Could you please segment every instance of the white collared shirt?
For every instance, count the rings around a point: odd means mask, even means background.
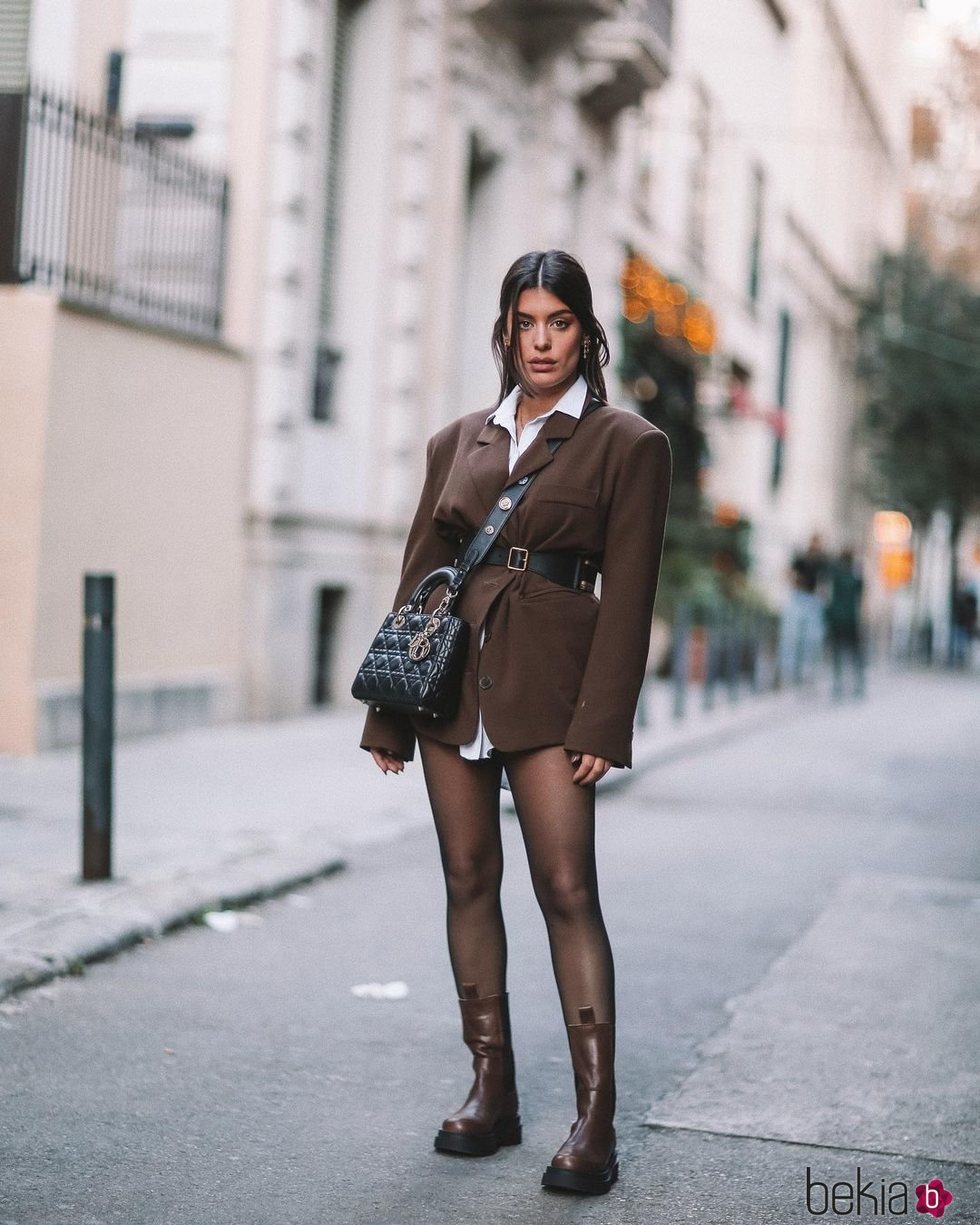
[[[554,412],[559,411],[580,419],[590,395],[588,386],[581,374],[552,409],[529,421],[523,428],[518,441],[516,422],[516,412],[523,390],[517,385],[487,419],[487,424],[496,424],[507,430],[510,437],[509,462],[509,472],[513,470],[520,456],[526,452],[540,432],[546,421]],[[485,730],[480,713],[475,738],[468,744],[460,746],[460,755],[467,760],[480,760],[488,757],[493,746]],[[484,642],[484,627],[480,626],[480,647]]]
[[[519,457],[525,453],[540,432],[546,420],[555,412],[559,411],[580,419],[589,395],[589,388],[584,378],[580,374],[577,379],[556,404],[553,408],[528,422],[522,429],[519,441],[517,436],[516,417],[517,409],[522,393],[520,386],[515,386],[496,409],[487,419],[487,424],[496,424],[506,429],[510,437],[509,470],[513,470]]]

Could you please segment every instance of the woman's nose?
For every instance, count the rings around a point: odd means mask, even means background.
[[[534,347],[537,349],[545,349],[550,348],[550,338],[546,328],[536,329],[534,340]]]

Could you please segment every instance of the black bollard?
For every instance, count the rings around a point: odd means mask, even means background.
[[[114,711],[114,574],[85,574],[84,579],[83,676],[82,695],[82,880],[108,880],[112,874],[112,786]]]

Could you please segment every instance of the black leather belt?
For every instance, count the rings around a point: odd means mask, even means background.
[[[505,566],[510,570],[521,571],[530,570],[553,582],[578,590],[592,592],[600,569],[599,564],[591,557],[569,550],[557,550],[532,552],[523,548],[498,545],[490,549],[484,559],[485,564]]]

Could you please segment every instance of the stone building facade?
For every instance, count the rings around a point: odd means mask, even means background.
[[[831,545],[864,542],[869,512],[853,494],[855,463],[849,432],[859,398],[852,374],[854,305],[879,248],[902,241],[905,158],[902,40],[908,0],[726,0],[370,0],[8,0],[5,12],[34,73],[117,107],[123,125],[139,125],[163,148],[185,151],[228,172],[229,190],[219,365],[229,445],[220,485],[210,490],[198,467],[192,506],[214,499],[216,520],[239,528],[210,558],[227,641],[183,637],[182,624],[147,621],[140,655],[155,662],[155,680],[128,664],[132,686],[200,686],[218,668],[221,701],[188,704],[185,717],[281,717],[349,699],[349,681],[394,590],[404,535],[419,490],[425,439],[453,416],[494,403],[497,385],[488,341],[500,279],[512,260],[529,249],[566,246],[586,263],[612,346],[611,397],[625,407],[643,407],[617,378],[624,259],[638,252],[705,306],[712,320],[713,340],[688,356],[691,386],[708,414],[709,452],[702,485],[711,505],[752,520],[756,580],[778,600],[790,551],[819,529]],[[49,683],[77,692],[77,674],[64,650],[44,665]],[[153,359],[168,366],[162,338]]]
[[[208,669],[206,635],[185,642],[181,619],[148,623],[141,655],[161,661],[154,680],[126,659],[120,679],[149,694],[161,685],[193,687],[196,701],[171,707],[170,721],[290,715],[347,697],[350,679],[395,585],[404,533],[419,489],[425,438],[450,418],[496,399],[489,336],[500,279],[513,258],[531,248],[563,245],[583,257],[615,343],[622,251],[635,237],[628,193],[630,112],[669,75],[672,0],[109,0],[10,0],[5,9],[35,77],[79,93],[162,150],[178,150],[227,170],[229,185],[220,340],[240,375],[222,483],[212,486],[196,469],[193,505],[213,499],[216,520],[238,522],[241,532],[212,561],[222,623],[220,702],[198,701]],[[64,653],[48,661],[66,695],[78,694],[77,665]],[[117,510],[128,522],[138,523],[139,503]],[[235,685],[224,679],[233,642]],[[68,594],[50,615],[70,617]],[[172,390],[159,378],[153,385],[165,401]],[[226,596],[241,592],[233,616]],[[205,608],[209,584],[197,585]]]

